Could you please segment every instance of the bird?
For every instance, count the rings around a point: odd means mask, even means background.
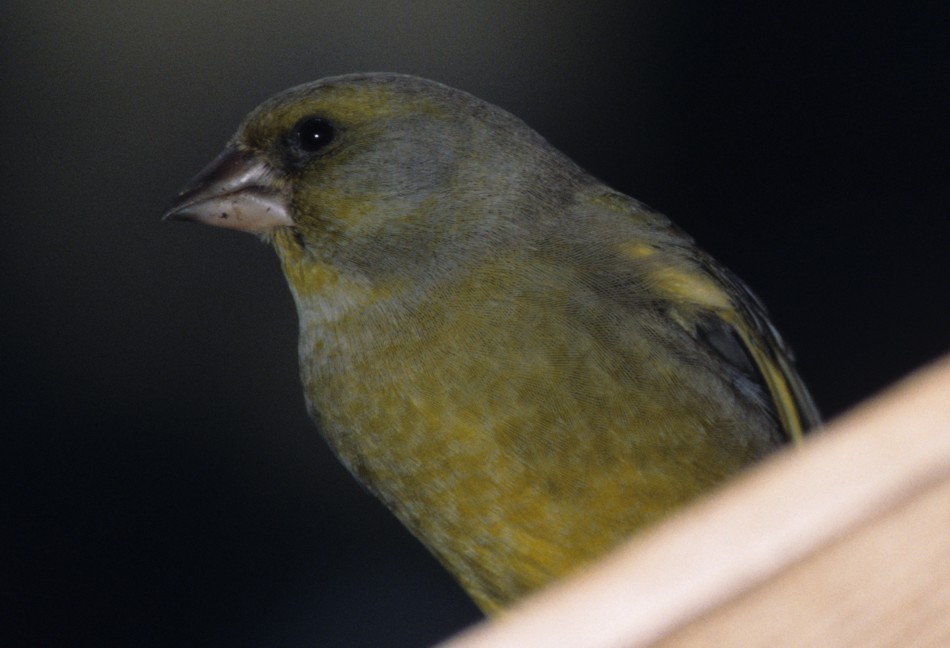
[[[666,217],[593,177],[513,114],[458,89],[406,74],[362,73],[329,77],[280,92],[250,112],[219,156],[186,185],[164,217],[254,233],[275,248],[299,315],[299,369],[308,414],[339,459],[442,563],[486,614],[492,615],[576,570],[782,447],[795,446],[821,419],[796,369],[792,353],[749,288]]]

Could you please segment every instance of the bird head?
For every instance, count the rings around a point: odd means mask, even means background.
[[[433,272],[448,271],[455,263],[508,242],[523,230],[526,214],[538,211],[559,192],[549,189],[571,185],[549,176],[570,175],[576,168],[515,116],[461,91],[415,77],[389,74],[365,74],[333,77],[289,89],[269,99],[249,114],[224,151],[184,189],[165,217],[257,233],[275,244],[295,294],[315,281],[310,270],[319,269],[362,279],[431,276]]]

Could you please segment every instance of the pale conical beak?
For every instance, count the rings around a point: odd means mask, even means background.
[[[279,227],[294,225],[289,213],[290,193],[288,183],[284,182],[263,160],[252,154],[242,152],[233,147],[229,147],[194,178],[181,192],[174,203],[163,216],[163,220],[177,220],[198,222],[215,226],[257,233],[263,233]]]

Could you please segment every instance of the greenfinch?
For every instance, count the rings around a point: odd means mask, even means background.
[[[577,568],[816,425],[819,417],[784,343],[751,290],[661,215],[593,178],[513,115],[463,92],[428,80],[396,74],[360,74],[328,78],[280,92],[250,113],[222,153],[184,189],[165,217],[253,232],[274,245],[299,313],[299,361],[308,412],[339,458],[444,564],[485,612],[494,612]]]

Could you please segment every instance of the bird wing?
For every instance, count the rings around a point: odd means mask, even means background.
[[[627,224],[636,223],[629,239],[621,235],[618,249],[626,267],[636,266],[651,293],[670,305],[669,313],[688,333],[726,362],[741,375],[752,381],[771,397],[778,420],[790,440],[799,444],[804,433],[820,424],[818,410],[794,367],[794,355],[770,320],[765,306],[742,280],[696,247],[690,238],[663,216],[636,201],[605,203],[613,209],[620,204]]]
[[[800,442],[804,433],[820,424],[820,416],[816,406],[794,367],[794,355],[779,333],[769,320],[764,305],[744,282],[731,272],[710,259],[705,259],[703,265],[704,269],[724,287],[729,295],[731,308],[719,310],[713,313],[717,317],[735,333],[730,339],[750,356],[760,377],[771,395],[783,427],[794,442]],[[729,348],[725,343],[711,345],[721,351],[720,347]],[[729,349],[734,356],[735,350]]]

